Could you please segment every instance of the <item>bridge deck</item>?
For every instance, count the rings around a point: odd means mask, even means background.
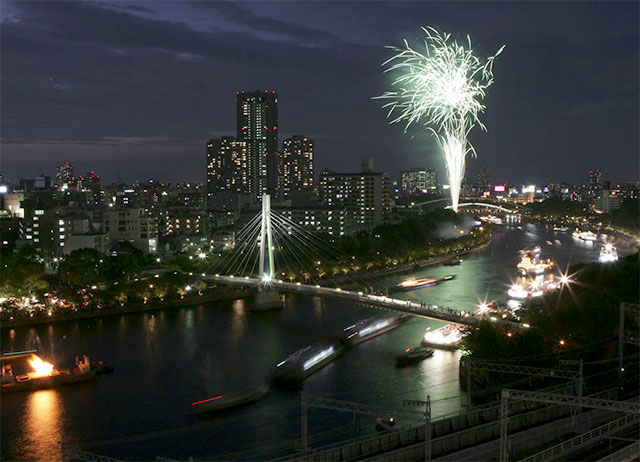
[[[514,329],[519,329],[523,327],[521,324],[496,318],[489,318],[472,313],[458,311],[450,308],[398,299],[385,296],[350,291],[337,288],[332,288],[313,285],[272,280],[268,285],[279,292],[293,293],[337,299],[368,306],[390,310],[414,316],[450,322],[462,325],[475,325],[485,318]],[[262,283],[259,278],[214,275],[204,277],[206,281],[229,285],[249,287],[257,287]]]

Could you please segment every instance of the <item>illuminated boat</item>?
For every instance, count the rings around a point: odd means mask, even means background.
[[[614,262],[618,260],[618,256],[617,249],[611,244],[609,243],[604,245],[600,251],[599,256],[599,261],[602,263],[607,263]]]
[[[382,318],[370,318],[363,320],[344,329],[346,335],[342,340],[343,343],[348,346],[354,346],[365,341],[399,327],[404,321],[408,319],[408,316],[404,315],[396,316]]]
[[[50,363],[43,361],[36,354],[31,354],[29,362],[34,370],[24,374],[14,375],[11,365],[3,363],[9,360],[19,359],[15,356],[8,358],[3,354],[2,378],[1,393],[6,393],[54,388],[60,386],[88,381],[96,378],[96,370],[91,368],[88,356],[83,356],[82,361],[76,361],[76,367],[72,369],[66,369],[58,370]]]
[[[594,233],[590,231],[581,231],[577,229],[573,232],[572,236],[577,239],[587,241],[593,241],[597,240],[597,235]]]
[[[210,413],[217,412],[222,410],[247,404],[255,401],[261,398],[267,394],[270,389],[266,386],[260,386],[256,387],[250,387],[227,393],[223,393],[209,398],[197,401],[192,403],[192,412],[196,414]]]
[[[541,274],[549,270],[554,266],[554,262],[550,259],[541,259],[539,255],[540,253],[540,247],[536,247],[533,249],[524,249],[520,251],[521,259],[516,266],[519,272],[524,275],[532,273]]]
[[[396,357],[396,362],[398,366],[403,366],[415,363],[430,357],[434,355],[434,350],[425,346],[421,346],[416,348],[408,348],[400,355]]]
[[[324,342],[320,342],[301,349],[292,354],[282,361],[278,363],[272,373],[272,378],[275,382],[284,383],[295,383],[303,380],[310,375],[328,364],[340,354],[344,348],[340,343]]]
[[[433,331],[429,330],[425,333],[422,341],[422,345],[440,349],[449,350],[453,351],[457,350],[464,336],[466,327],[451,323]]]
[[[434,278],[422,278],[418,279],[414,278],[409,278],[394,287],[394,290],[410,291],[433,286],[437,284],[438,280]]]

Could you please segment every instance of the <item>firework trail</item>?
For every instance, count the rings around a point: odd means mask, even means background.
[[[467,140],[468,133],[476,124],[486,131],[478,116],[486,108],[480,101],[485,98],[486,90],[493,82],[492,62],[503,50],[504,46],[493,56],[483,62],[473,54],[469,35],[465,45],[451,39],[451,34],[442,34],[433,28],[421,28],[425,32],[424,51],[414,50],[404,39],[404,48],[388,47],[397,53],[381,66],[387,66],[384,72],[393,72],[399,74],[392,83],[396,90],[387,92],[376,98],[392,100],[382,107],[390,108],[387,116],[392,118],[391,123],[405,122],[405,133],[411,124],[421,122],[434,136],[445,157],[453,208],[457,213],[461,183],[465,169],[465,159],[467,154],[475,155],[475,150]]]

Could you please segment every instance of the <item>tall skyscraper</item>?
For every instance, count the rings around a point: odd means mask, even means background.
[[[285,197],[292,191],[301,191],[311,189],[314,183],[314,141],[302,135],[296,135],[283,141],[282,162],[282,192]]]
[[[278,117],[277,106],[278,100],[276,91],[260,90],[252,92],[237,92],[237,139],[246,143],[249,193],[258,200],[265,193],[276,195],[278,187],[278,180],[280,168],[278,149]]]
[[[485,164],[479,169],[478,178],[478,183],[479,193],[491,190],[491,182],[490,171]]]
[[[601,189],[602,184],[602,180],[601,171],[592,169],[588,173],[589,180],[588,189],[589,194],[593,195],[597,195],[597,194]]]
[[[223,137],[209,140],[207,144],[207,209],[212,210],[225,207],[219,207],[220,203],[219,198],[224,196],[224,203],[230,202],[233,196],[251,193],[247,150],[246,143],[233,137]],[[216,196],[220,196],[217,200]]]
[[[65,162],[64,164],[56,168],[56,182],[58,186],[62,186],[66,183],[73,183],[75,180],[74,174],[74,170],[72,166],[69,162]]]

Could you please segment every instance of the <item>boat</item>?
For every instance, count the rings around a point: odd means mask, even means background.
[[[267,394],[270,389],[266,386],[259,386],[255,387],[250,387],[217,395],[213,397],[193,402],[191,410],[194,414],[212,413],[247,404],[255,401],[261,398]]]
[[[520,262],[516,265],[519,272],[524,275],[532,273],[541,274],[549,270],[554,266],[554,262],[550,259],[540,259],[540,248],[536,247],[533,249],[524,249],[519,251],[521,258]]]
[[[414,278],[410,278],[403,281],[397,285],[392,289],[396,290],[409,291],[433,286],[437,284],[438,280],[434,278],[420,278],[418,279]]]
[[[434,350],[425,346],[422,346],[414,348],[408,348],[400,355],[396,357],[396,361],[398,366],[403,366],[415,363],[430,357],[434,355]]]
[[[607,263],[614,262],[618,260],[618,255],[617,250],[612,244],[608,243],[601,248],[599,255],[599,261],[602,263]]]
[[[590,231],[581,231],[577,229],[573,232],[572,236],[577,239],[585,241],[593,241],[597,240],[597,234],[594,233]]]
[[[433,331],[427,330],[422,341],[422,345],[440,349],[453,351],[457,350],[463,338],[466,328],[457,324],[451,323]]]
[[[457,276],[453,275],[448,275],[444,277],[443,276],[442,280],[445,281],[451,280],[455,278]]]
[[[277,364],[272,372],[272,378],[275,382],[283,384],[289,384],[301,382],[310,375],[328,364],[340,354],[344,348],[339,342],[319,342],[303,348],[295,352]]]
[[[30,354],[29,362],[35,370],[22,374],[14,375],[12,365],[3,363],[9,360],[22,359],[15,355],[8,359],[6,355],[2,355],[3,362],[2,369],[2,378],[1,393],[8,393],[24,391],[29,391],[53,388],[60,386],[85,382],[96,378],[96,370],[92,368],[88,358],[85,354],[81,361],[76,360],[76,367],[72,369],[64,369],[58,370],[50,363],[44,361],[34,354]]]
[[[382,318],[368,318],[350,326],[344,329],[345,337],[342,338],[342,342],[347,346],[354,346],[382,334],[399,327],[402,323],[408,319],[408,315],[401,315]]]
[[[462,259],[456,258],[457,259],[450,260],[443,263],[444,266],[455,266],[460,265],[463,261]]]

